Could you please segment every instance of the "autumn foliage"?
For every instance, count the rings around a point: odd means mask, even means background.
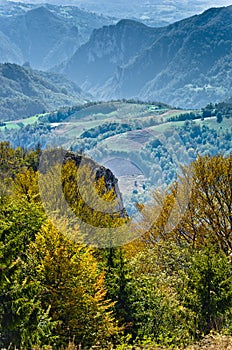
[[[94,346],[100,349],[130,349],[133,345],[146,346],[185,347],[214,331],[229,334],[232,330],[232,284],[231,265],[232,243],[231,237],[232,225],[232,156],[199,157],[188,169],[184,169],[181,178],[171,186],[166,193],[154,193],[154,205],[144,209],[143,204],[137,204],[143,216],[140,226],[152,217],[156,217],[149,229],[138,239],[120,247],[111,246],[101,248],[85,244],[85,232],[77,225],[63,216],[58,228],[47,214],[42,205],[38,181],[39,148],[33,151],[14,149],[7,143],[0,143],[1,186],[0,196],[0,348],[49,349],[64,349],[69,342],[86,350]],[[74,180],[78,170],[73,162],[66,162],[63,166],[62,180],[64,193],[73,212],[82,216],[89,223],[106,227],[118,227],[131,219],[118,213],[104,215],[98,211],[92,212],[82,199]],[[96,191],[106,204],[116,199],[114,191],[105,189],[104,177],[96,181]],[[59,179],[53,178],[54,187]],[[47,187],[47,194],[54,189]]]

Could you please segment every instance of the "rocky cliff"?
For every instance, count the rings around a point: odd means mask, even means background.
[[[122,217],[126,217],[126,213],[123,202],[122,196],[120,192],[118,184],[118,180],[115,176],[110,169],[105,168],[104,166],[100,165],[92,159],[84,155],[76,153],[71,152],[67,152],[64,157],[63,163],[65,164],[70,161],[74,161],[77,167],[83,166],[87,166],[90,170],[91,174],[96,182],[100,179],[104,177],[105,189],[103,189],[103,193],[113,190],[115,197],[114,201],[115,205],[115,210],[114,214],[118,213],[118,216]],[[91,182],[89,186],[94,186]],[[109,206],[111,205],[109,202]]]

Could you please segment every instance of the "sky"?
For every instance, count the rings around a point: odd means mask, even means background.
[[[211,7],[219,7],[232,5],[232,0],[14,0],[16,2],[21,2],[34,4],[39,3],[47,3],[63,5],[75,5],[87,10],[119,18],[123,18],[131,17],[142,18],[142,15],[148,13],[149,18],[153,16],[153,14],[148,12],[153,10],[156,16],[160,16],[169,23],[195,14],[199,14]],[[170,20],[167,15],[166,18],[162,11],[169,11],[173,11]],[[8,0],[1,0],[0,0],[1,5]]]
[[[187,6],[191,4],[196,5],[203,3],[206,8],[209,8],[215,6],[219,6],[217,7],[232,5],[232,0],[180,0],[148,0],[147,2],[152,3],[150,4],[169,3],[178,3],[182,2],[183,4]],[[93,3],[95,2],[99,4],[106,2],[103,0],[94,0],[96,1],[90,0],[59,0],[17,0],[8,0],[11,1],[29,3],[59,3],[77,5],[80,3],[84,4],[87,3]],[[107,0],[107,3],[112,3],[117,4],[117,0]],[[0,0],[0,3],[4,3],[7,1],[5,0]],[[144,0],[140,0],[141,4],[144,3]],[[124,1],[125,5],[126,7],[126,1]],[[135,2],[139,3],[139,0]],[[122,1],[118,1],[119,3]],[[134,1],[130,1],[128,2],[132,2]]]
[[[216,6],[220,7],[223,6],[227,6],[232,5],[232,0],[215,0],[213,1],[206,1],[208,7]]]

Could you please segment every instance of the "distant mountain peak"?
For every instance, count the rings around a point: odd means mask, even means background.
[[[128,26],[135,26],[143,28],[148,26],[146,26],[146,25],[142,23],[135,20],[129,19],[121,19],[116,25],[117,27]]]
[[[57,16],[48,9],[48,8],[44,6],[40,6],[26,12],[26,16],[37,16],[35,17],[39,19],[50,18],[55,18],[59,20],[59,17]]]
[[[54,5],[45,3],[35,4],[33,0],[29,3],[21,3],[8,1],[6,5],[2,5],[0,0],[0,62],[12,62],[20,64],[26,61],[30,62],[32,67],[38,69],[48,69],[60,64],[70,58],[81,44],[87,42],[93,30],[109,24],[116,23],[115,19],[98,15],[78,8],[74,6],[68,6]]]
[[[226,98],[231,88],[232,62],[232,6],[226,7],[209,9],[200,15],[196,15],[161,28],[148,27],[136,21],[125,19],[120,21],[115,25],[108,26],[95,31],[88,43],[79,49],[63,68],[64,72],[80,86],[87,89],[98,99],[137,98],[144,100],[161,100],[168,104],[188,108],[197,108],[212,101],[217,101]]]

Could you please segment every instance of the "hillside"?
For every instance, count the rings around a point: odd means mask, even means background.
[[[188,165],[199,155],[215,155],[219,153],[228,156],[231,152],[232,129],[231,128],[232,106],[229,102],[206,106],[200,110],[182,110],[174,109],[167,105],[160,103],[147,104],[136,101],[128,101],[124,100],[105,103],[90,102],[86,104],[69,108],[63,108],[57,111],[21,120],[14,120],[4,123],[0,127],[0,141],[7,140],[15,147],[23,147],[36,148],[39,142],[41,148],[59,146],[88,154],[99,163],[110,169],[118,177],[120,188],[128,214],[134,213],[136,202],[146,202],[150,197],[151,188],[158,188],[168,185],[175,180],[181,165]]]
[[[128,2],[121,0],[47,0],[22,0],[21,4],[10,0],[0,0],[0,350],[232,350],[232,63],[232,7],[212,8],[201,14],[173,23],[177,19],[197,13],[209,3],[213,6],[230,0],[134,0]],[[83,9],[71,5],[76,3],[87,7]],[[105,14],[123,17],[120,21]]]
[[[105,27],[94,31],[88,43],[80,47],[70,60],[60,68],[67,76],[75,80],[80,86],[90,88],[90,92],[94,94],[96,98],[105,99],[138,97],[145,100],[160,100],[171,105],[187,108],[198,108],[209,102],[222,100],[229,96],[231,89],[231,78],[232,16],[232,6],[222,8],[213,8],[203,13],[162,28],[150,28],[136,22],[127,20],[120,21],[117,25]]]
[[[47,69],[71,57],[72,55],[79,46],[88,40],[91,33],[94,28],[99,28],[105,24],[109,24],[115,21],[111,18],[105,17],[81,10],[76,7],[70,7],[54,6],[46,4],[42,6],[38,5],[14,3],[8,2],[7,4],[0,6],[0,38],[2,37],[0,45],[0,63],[9,62],[22,64],[28,60],[33,68],[42,69]]]
[[[14,149],[8,142],[0,142],[0,236],[1,268],[0,291],[1,308],[0,329],[0,349],[44,349],[71,350],[78,349],[153,350],[231,350],[232,291],[231,264],[231,190],[232,156],[199,157],[190,167],[184,170],[185,177],[178,184],[174,182],[168,192],[153,191],[154,203],[136,204],[140,214],[139,222],[128,216],[122,208],[121,196],[117,189],[117,181],[111,172],[83,155],[59,149],[43,151],[37,146],[35,150],[20,148]],[[191,173],[191,183],[187,181],[187,173]]]
[[[0,64],[0,121],[24,118],[46,111],[53,110],[63,106],[71,106],[71,105],[83,103],[87,97],[77,86],[60,75],[36,71],[29,68],[22,67],[14,64]]]
[[[119,66],[123,66],[128,62],[141,54],[148,47],[153,43],[155,39],[163,30],[150,28],[138,22],[130,20],[121,20],[116,25],[106,26],[98,30],[94,30],[89,40],[85,45],[81,46],[73,56],[60,70],[75,81],[77,81],[86,88],[90,89],[92,93],[96,92],[97,97],[98,93],[104,85],[106,81],[112,77]]]

